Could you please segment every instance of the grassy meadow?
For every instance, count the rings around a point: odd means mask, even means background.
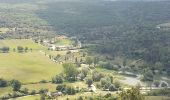
[[[0,42],[0,46],[8,46],[11,48],[15,48],[19,45],[20,46],[28,47],[33,49],[33,52],[29,51],[25,53],[20,53],[11,51],[8,53],[0,53],[0,77],[1,77],[8,80],[15,79],[16,79],[22,82],[23,83],[27,83],[38,82],[44,79],[45,80],[51,80],[51,76],[52,77],[61,72],[62,72],[62,66],[53,62],[46,56],[39,51],[40,50],[46,50],[46,48],[38,44],[37,44],[30,40],[1,40]]]
[[[12,100],[40,100],[40,96],[39,95],[35,95],[33,96],[28,96],[19,98],[13,99],[9,99]]]
[[[74,42],[72,40],[68,39],[59,39],[54,43],[57,45],[70,45]]]
[[[10,47],[11,51],[14,47],[16,50],[17,46],[28,47],[30,50],[30,48],[34,50],[45,50],[46,48],[39,44],[34,43],[31,39],[11,39],[7,40],[8,39],[4,40],[0,40],[0,47],[5,46],[6,46]]]

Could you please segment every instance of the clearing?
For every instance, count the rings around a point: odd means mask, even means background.
[[[62,65],[54,63],[47,57],[39,52],[39,50],[46,50],[46,48],[38,44],[37,44],[30,40],[1,40],[0,43],[0,47],[3,46],[8,46],[11,48],[15,48],[18,46],[22,46],[34,49],[31,51],[33,52],[29,51],[25,53],[20,53],[11,51],[8,53],[0,53],[0,77],[1,77],[8,80],[15,79],[16,79],[22,82],[23,83],[29,83],[38,82],[44,79],[45,80],[51,80],[51,76],[52,77],[61,72],[62,72]]]

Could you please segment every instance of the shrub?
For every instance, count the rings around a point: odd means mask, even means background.
[[[120,82],[117,81],[112,84],[114,84],[116,88],[120,88],[121,87]]]
[[[101,81],[99,80],[105,76],[101,73],[97,73],[99,72],[94,71],[92,74],[93,81],[97,81],[95,82],[99,81]]]
[[[19,91],[25,94],[28,94],[28,89],[27,88],[23,88]]]
[[[116,85],[111,84],[109,87],[109,91],[116,91],[118,89],[114,86]]]
[[[150,71],[148,71],[144,73],[143,76],[142,81],[153,81],[154,76],[152,72]]]
[[[83,97],[81,96],[79,96],[77,100],[83,100]]]
[[[47,81],[45,80],[41,80],[40,83],[47,83]]]
[[[53,78],[52,79],[52,83],[59,84],[63,83],[63,77],[61,75],[57,75]]]
[[[19,91],[21,87],[21,82],[20,82],[17,80],[12,80],[11,83],[11,85],[13,89],[13,91]]]
[[[64,84],[60,84],[62,85],[58,85],[56,88],[57,91],[61,91],[61,92],[65,91],[66,85]]]
[[[67,86],[66,89],[66,94],[70,95],[74,95],[76,92],[76,91],[73,87],[69,86]]]
[[[87,83],[89,88],[93,83],[93,80],[91,78],[87,78],[86,81],[86,85]]]
[[[44,93],[48,92],[48,89],[40,89],[39,92],[40,94],[44,94]]]
[[[160,81],[156,80],[155,80],[153,84],[157,87],[159,87]]]
[[[7,85],[7,81],[1,78],[0,79],[0,87],[6,87]]]
[[[36,90],[32,90],[30,93],[30,95],[32,95],[36,94]]]

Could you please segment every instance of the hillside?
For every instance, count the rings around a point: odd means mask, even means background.
[[[159,100],[165,98],[169,99],[170,93],[170,20],[170,1],[158,0],[0,0],[0,99],[5,100],[9,99],[13,100],[28,100],[26,99],[49,100],[57,99],[66,100],[140,100],[157,99]]]

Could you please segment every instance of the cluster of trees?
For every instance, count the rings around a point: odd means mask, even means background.
[[[99,88],[103,90],[116,91],[120,88],[120,83],[117,81],[113,82],[113,77],[109,75],[104,75],[100,73],[96,72],[94,72],[92,76],[93,77],[90,77],[86,78],[86,85],[87,83],[89,87],[93,84],[94,84],[95,81],[97,88]]]
[[[132,87],[131,89],[123,91],[119,93],[118,92],[118,96],[116,96],[110,93],[108,93],[104,95],[99,95],[95,96],[97,95],[89,96],[80,96],[76,99],[79,100],[145,100],[145,99],[144,95],[141,94],[139,88],[135,87]]]
[[[20,81],[16,80],[14,80],[8,81],[1,78],[0,79],[0,88],[3,87],[11,86],[11,87],[13,91],[12,93],[7,93],[9,94],[4,95],[1,97],[0,98],[0,99],[5,100],[12,98],[21,97],[22,96],[31,95],[40,94],[48,92],[48,90],[46,89],[40,89],[39,91],[33,90],[29,91],[29,89],[27,88],[22,88],[22,85]]]
[[[21,87],[21,82],[17,81],[19,80],[14,80],[8,81],[4,79],[0,78],[0,87],[4,87],[11,86],[14,92],[15,91],[19,91]]]
[[[8,53],[10,49],[9,47],[3,46],[5,47],[1,47],[0,50],[2,53]]]
[[[16,50],[15,48],[13,48],[13,52],[17,52],[16,51],[20,53],[27,52],[28,52],[28,50],[32,51],[32,48],[29,49],[28,47],[17,46]],[[5,47],[1,47],[0,50],[2,53],[8,53],[10,51],[10,47],[4,46]]]
[[[29,49],[28,47],[17,46],[17,51],[20,53],[27,52],[28,50],[32,51],[32,48]],[[15,51],[15,49],[12,50]]]
[[[74,88],[73,86],[70,86],[63,84],[59,85],[56,87],[56,90],[61,92],[65,94],[72,95],[73,95],[79,92],[79,89]]]
[[[131,89],[123,91],[119,94],[119,99],[122,100],[145,100],[144,96],[140,93],[140,89],[137,87],[132,87]]]
[[[74,81],[78,80],[77,79],[78,71],[76,67],[77,66],[71,63],[64,63],[63,66],[64,70],[62,74],[56,75],[56,76],[52,78],[52,83],[59,84],[64,82],[65,81],[71,81],[69,82]]]

